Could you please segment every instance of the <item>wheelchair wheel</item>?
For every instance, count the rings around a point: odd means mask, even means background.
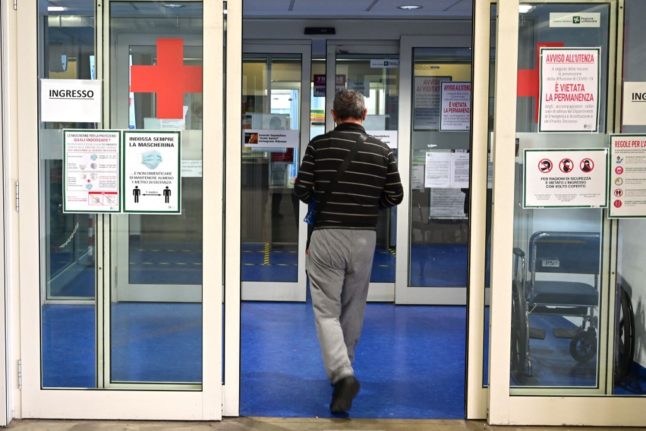
[[[597,345],[597,338],[595,329],[590,327],[586,330],[580,330],[572,339],[569,347],[570,353],[577,362],[584,363],[590,360],[596,355]]]
[[[527,345],[528,341],[528,325],[526,320],[525,303],[522,294],[514,282],[512,289],[512,314],[511,337],[511,368],[513,372],[526,376],[531,376],[531,365],[529,361]]]
[[[632,367],[634,356],[635,330],[634,314],[630,297],[623,287],[618,286],[620,300],[618,305],[617,318],[615,340],[616,340],[615,363],[614,372],[615,382],[620,383],[624,381],[629,374]]]

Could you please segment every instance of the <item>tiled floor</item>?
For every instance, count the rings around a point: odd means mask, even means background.
[[[442,420],[366,420],[319,419],[248,418],[225,419],[221,422],[143,422],[121,421],[74,421],[28,420],[12,422],[7,429],[25,431],[102,431],[106,430],[115,431],[204,431],[208,430],[221,431],[329,431],[354,430],[375,431],[473,431],[479,430],[520,431],[536,431],[540,430],[557,431],[573,430],[577,431],[622,430],[635,430],[644,428],[535,427],[501,427],[489,426],[482,421]]]

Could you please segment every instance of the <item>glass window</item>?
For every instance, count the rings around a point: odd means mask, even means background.
[[[582,388],[594,393],[600,386],[600,358],[604,325],[601,319],[602,291],[607,288],[602,277],[602,247],[604,234],[603,209],[575,206],[578,201],[575,193],[571,194],[573,201],[563,201],[562,205],[526,205],[523,194],[523,176],[533,169],[551,170],[566,179],[585,171],[575,159],[574,169],[568,168],[566,160],[572,156],[550,151],[580,150],[586,152],[606,148],[606,126],[610,11],[609,5],[536,4],[520,15],[518,77],[516,187],[514,225],[514,275],[512,306],[511,385],[516,388]],[[598,90],[590,83],[590,91],[596,94],[598,117],[571,128],[571,133],[539,133],[539,123],[545,131],[546,106],[539,112],[539,80],[549,77],[540,64],[549,64],[541,58],[541,46],[556,49],[582,48],[588,52],[600,52],[593,75],[598,76]],[[599,22],[598,26],[579,28],[549,24],[572,12],[593,15]],[[544,154],[546,159],[555,158],[546,168],[539,164],[523,165],[526,150],[538,151],[538,155]],[[565,123],[573,108],[558,110],[550,121]],[[563,81],[580,75],[571,68],[561,70],[559,76]],[[592,132],[585,131],[586,124]]]
[[[110,2],[110,102],[111,128],[150,130],[168,129],[181,131],[181,215],[149,215],[139,214],[110,216],[109,244],[111,264],[109,318],[109,355],[106,359],[105,386],[117,387],[121,384],[144,383],[190,384],[189,388],[197,389],[202,380],[202,212],[204,191],[202,177],[202,89],[181,90],[173,102],[180,104],[179,115],[160,115],[161,104],[169,101],[159,94],[169,82],[194,83],[197,78],[165,69],[169,63],[177,62],[183,68],[202,68],[203,6],[201,2],[180,2],[173,6],[162,2],[125,2]],[[130,87],[131,66],[152,66],[162,77],[159,92],[139,92]]]
[[[72,387],[91,388],[96,386],[96,304],[95,300],[96,272],[96,214],[63,214],[63,171],[62,128],[94,128],[95,124],[73,123],[39,122],[39,214],[41,237],[40,259],[42,347],[42,387]],[[39,0],[38,77],[48,79],[96,79],[95,56],[95,19],[93,2],[79,2],[71,0],[51,1]]]
[[[399,101],[398,92],[399,79],[398,56],[388,55],[346,55],[337,55],[335,85],[336,89],[346,88],[359,91],[364,95],[367,109],[367,116],[363,125],[368,133],[377,137],[389,145],[397,157],[398,105]],[[377,226],[377,238],[370,283],[395,283],[396,228],[397,208],[379,211]]]
[[[469,188],[469,163],[471,79],[471,51],[467,48],[415,48],[413,52],[414,63],[412,137],[410,183],[410,234],[409,287],[465,287],[467,273],[468,210]]]
[[[298,278],[298,254],[299,203],[292,191],[298,168],[300,140],[301,55],[254,55],[248,54],[243,60],[242,121],[244,141],[241,146],[242,155],[241,240],[241,276],[243,281],[270,282],[296,282]],[[286,145],[278,146],[266,140],[272,131],[286,141]]]

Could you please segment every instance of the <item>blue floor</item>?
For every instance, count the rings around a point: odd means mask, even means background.
[[[359,418],[464,418],[465,307],[453,307],[395,306],[391,304],[368,304],[363,335],[356,351],[355,369],[362,386],[360,394],[353,404],[351,416]],[[242,311],[243,346],[242,351],[241,414],[250,416],[329,417],[329,405],[331,389],[323,368],[310,304],[288,304],[244,303]]]

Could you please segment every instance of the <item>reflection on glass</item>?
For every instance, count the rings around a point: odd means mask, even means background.
[[[467,274],[468,212],[469,189],[469,131],[470,119],[468,106],[471,96],[471,54],[468,48],[415,48],[414,53],[414,64],[412,136],[410,183],[411,211],[409,282],[410,287],[465,287]]]
[[[601,209],[577,208],[523,208],[523,169],[529,169],[518,162],[516,172],[514,230],[514,267],[512,293],[511,385],[515,387],[550,387],[597,388],[599,384],[599,372],[600,342],[605,336],[599,314],[604,283],[601,274],[603,226],[603,213]],[[602,134],[606,129],[606,98],[608,59],[608,35],[609,5],[585,5],[547,4],[535,6],[520,18],[519,75],[529,70],[537,70],[539,43],[558,41],[558,46],[571,47],[601,47],[601,82],[598,129]],[[581,132],[565,135],[553,134],[537,134],[538,103],[528,90],[521,89],[517,101],[517,140],[519,161],[525,149],[605,148],[604,135]],[[556,12],[593,12],[599,14],[601,25],[584,32],[549,25],[550,15]]]
[[[338,55],[336,61],[336,79],[335,86],[337,90],[344,88],[360,91],[364,95],[367,109],[367,115],[364,126],[368,134],[376,136],[391,146],[397,157],[398,103],[399,68],[392,65],[398,63],[398,57],[390,55]],[[377,226],[377,240],[370,282],[375,283],[395,283],[396,226],[397,208],[393,208],[386,210],[380,210]]]
[[[301,55],[246,55],[243,61],[242,117],[243,141],[241,146],[242,156],[241,238],[242,242],[241,271],[243,281],[271,281],[296,282],[298,277],[298,200],[293,196],[292,191],[298,167],[300,138]]]
[[[93,124],[39,122],[39,151],[40,201],[39,216],[42,235],[40,269],[42,312],[41,316],[42,334],[42,387],[70,387],[91,388],[96,386],[95,313],[95,215],[81,214],[63,214],[63,191],[62,128],[92,128]],[[58,1],[55,5],[64,8],[62,12],[48,11],[54,2],[39,0],[39,27],[38,39],[39,48],[38,69],[39,78],[60,79],[94,79],[94,9],[92,4],[84,6],[74,1]]]
[[[204,192],[202,178],[202,92],[184,92],[179,118],[159,118],[158,108],[161,96],[155,93],[129,92],[129,65],[159,66],[162,54],[159,39],[177,38],[182,44],[181,58],[175,59],[185,66],[202,66],[202,23],[203,7],[201,3],[185,3],[182,8],[169,8],[160,3],[142,2],[110,2],[111,51],[117,56],[111,60],[111,127],[141,130],[173,129],[181,131],[182,157],[182,190],[181,215],[127,215],[111,216],[111,235],[110,242],[112,265],[110,315],[110,363],[108,384],[121,383],[180,383],[199,384],[202,379],[202,212]],[[166,79],[177,80],[179,76],[171,74]]]

